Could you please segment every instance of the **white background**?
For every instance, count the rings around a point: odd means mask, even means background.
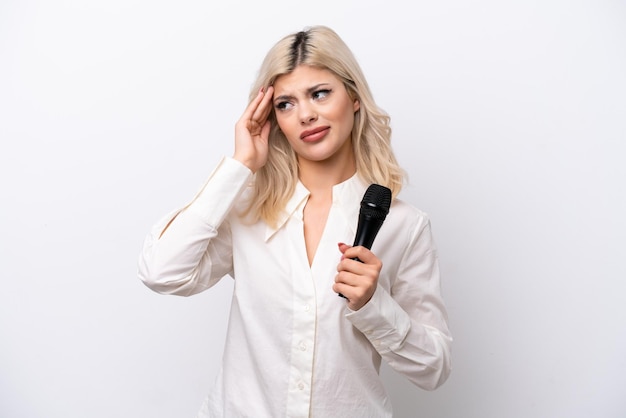
[[[190,200],[222,155],[231,155],[234,124],[242,111],[262,57],[278,38],[312,24],[329,24],[347,41],[360,61],[379,104],[392,115],[395,151],[411,177],[402,197],[430,214],[440,250],[444,291],[454,338],[452,375],[446,384],[435,392],[420,391],[385,367],[382,371],[398,417],[451,418],[614,418],[626,416],[626,8],[624,1],[592,0],[461,1],[283,1],[5,0],[0,3],[0,416],[11,418],[193,417],[216,374],[220,359],[232,286],[229,278],[203,294],[188,298],[156,295],[136,279],[136,261],[145,234],[160,216]]]

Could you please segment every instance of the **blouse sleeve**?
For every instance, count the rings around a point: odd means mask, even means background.
[[[146,286],[158,293],[187,296],[198,293],[214,285],[225,275],[232,272],[232,243],[230,229],[226,219],[228,214],[249,182],[252,174],[249,169],[237,161],[229,158],[223,158],[194,200],[184,208],[170,213],[154,225],[145,239],[138,263],[138,276]]]
[[[375,348],[392,368],[404,375],[412,382],[423,389],[432,390],[444,383],[451,371],[450,356],[452,339],[447,324],[447,312],[441,296],[438,258],[428,218],[423,217],[419,225],[415,228],[397,271],[397,276],[389,292],[379,285],[371,300],[358,311],[351,311],[346,315],[356,328],[363,332]]]

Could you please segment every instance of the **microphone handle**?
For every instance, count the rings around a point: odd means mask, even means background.
[[[360,221],[359,223],[353,246],[362,246],[370,250],[375,238],[383,223],[383,219],[377,219],[370,217],[364,217],[361,223]]]

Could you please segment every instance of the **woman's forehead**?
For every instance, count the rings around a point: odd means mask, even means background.
[[[273,84],[275,90],[275,94],[294,92],[298,92],[302,90],[307,90],[314,86],[322,84],[332,84],[341,83],[341,80],[333,73],[327,69],[305,65],[300,65],[291,72],[277,77]]]

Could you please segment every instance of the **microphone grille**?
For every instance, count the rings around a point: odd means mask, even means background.
[[[389,211],[392,198],[392,194],[390,189],[384,186],[377,184],[371,184],[366,191],[361,202],[361,213],[367,216],[384,220]]]

